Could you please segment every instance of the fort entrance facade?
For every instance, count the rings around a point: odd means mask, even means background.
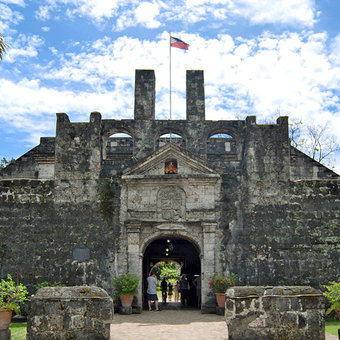
[[[169,239],[174,248],[168,257],[183,263],[183,271],[202,274],[202,312],[215,312],[215,299],[208,287],[209,279],[216,274],[221,275],[238,274],[240,285],[310,285],[317,288],[329,281],[338,279],[340,235],[340,176],[290,145],[288,117],[279,117],[274,124],[258,124],[254,115],[242,120],[206,120],[203,71],[187,70],[186,120],[155,120],[155,73],[151,70],[136,70],[134,119],[102,119],[100,112],[91,112],[89,122],[71,122],[65,113],[57,113],[56,137],[42,137],[40,144],[0,171],[0,243],[1,277],[9,273],[33,289],[35,285],[44,281],[59,282],[67,286],[78,285],[94,285],[104,288],[113,296],[112,279],[122,274],[130,273],[140,277],[136,303],[142,308],[145,279],[151,263],[163,257],[163,243]]]
[[[191,272],[195,269],[197,273],[202,274],[202,309],[206,308],[209,278],[216,272],[215,250],[216,243],[217,207],[219,198],[221,177],[219,171],[211,168],[202,160],[198,161],[190,157],[182,151],[180,147],[172,143],[168,143],[146,159],[135,165],[124,170],[122,174],[121,209],[120,216],[124,230],[120,244],[126,242],[127,256],[126,260],[129,273],[145,278],[146,273],[142,271],[153,256],[164,256],[156,246],[164,240],[173,240],[172,246],[182,250],[176,256],[182,256],[182,261],[186,271]],[[167,167],[170,163],[177,166],[175,173],[167,173]],[[138,295],[141,304],[143,291],[141,285]],[[200,261],[200,267],[198,266],[197,257]],[[169,256],[174,255],[169,252]]]

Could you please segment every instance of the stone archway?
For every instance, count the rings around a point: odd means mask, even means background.
[[[143,306],[146,307],[146,279],[155,264],[162,261],[167,262],[174,261],[181,265],[181,274],[186,274],[190,283],[197,277],[201,275],[201,267],[200,250],[196,244],[183,237],[173,236],[168,235],[166,236],[160,236],[148,244],[143,254],[143,279],[142,283],[143,299]],[[196,288],[191,283],[191,289],[188,298],[188,304],[192,307],[198,307],[197,302]]]
[[[139,308],[143,308],[144,280],[144,275],[146,275],[144,256],[149,245],[159,239],[167,239],[167,238],[185,241],[189,244],[196,248],[200,263],[200,271],[202,280],[201,297],[201,312],[211,312],[215,307],[215,300],[211,300],[209,286],[209,278],[214,275],[216,270],[215,257],[216,235],[216,223],[199,223],[191,225],[179,224],[163,224],[156,226],[148,227],[139,222],[131,222],[126,225],[127,229],[127,264],[128,272],[141,278],[141,283],[138,288],[137,296]]]

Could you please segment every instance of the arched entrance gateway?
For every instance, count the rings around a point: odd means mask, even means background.
[[[217,255],[220,244],[220,236],[215,236],[218,232],[217,214],[221,191],[221,174],[217,168],[213,169],[204,161],[186,153],[183,149],[172,143],[168,143],[145,159],[133,166],[124,170],[121,178],[122,180],[120,221],[121,225],[120,248],[118,252],[118,263],[117,274],[123,274],[127,272],[138,276],[141,282],[138,288],[137,303],[139,307],[143,307],[145,289],[145,280],[150,268],[150,263],[168,258],[182,264],[182,272],[191,275],[202,274],[201,307],[202,312],[212,312],[215,308],[215,300],[210,293],[209,286],[209,278],[222,269]],[[167,256],[164,252],[168,239],[172,243],[173,250]]]
[[[177,236],[169,235],[165,235],[154,240],[145,248],[143,259],[143,279],[142,283],[143,299],[143,306],[146,307],[146,279],[157,263],[162,262],[168,263],[171,262],[176,262],[180,267],[180,275],[186,274],[191,287],[188,298],[188,305],[194,307],[198,307],[196,289],[192,283],[194,279],[201,276],[201,270],[200,249],[196,244],[186,239]]]

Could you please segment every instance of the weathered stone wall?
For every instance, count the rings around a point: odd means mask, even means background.
[[[102,153],[101,122],[101,115],[97,112],[91,112],[90,123],[70,123],[67,115],[62,113],[58,114],[56,134],[55,161],[55,170],[56,192],[55,201],[59,203],[68,202],[95,202],[98,185],[98,181],[101,169]]]
[[[0,171],[0,179],[26,178],[53,179],[54,177],[54,160],[55,138],[51,137],[40,137],[40,144],[29,151],[20,157],[16,160],[12,161],[8,166]]]
[[[325,326],[324,322],[325,308],[325,300],[321,292],[310,287],[296,286],[269,287],[269,286],[248,286],[243,287],[232,287],[226,291],[225,317],[228,328],[229,340],[260,340],[264,339],[277,340],[281,339],[290,340],[321,340],[325,339]]]
[[[31,297],[29,308],[27,331],[27,340],[41,340],[52,339],[67,340],[71,339],[80,340],[104,340],[110,338],[110,323],[113,317],[113,301],[103,289],[92,286],[77,286],[73,287],[49,287],[41,288],[35,296]]]
[[[291,172],[290,176],[292,180],[307,179],[316,179],[320,178],[325,179],[327,178],[332,179],[340,177],[334,172],[329,169],[315,160],[304,154],[297,149],[291,146],[290,150],[290,154]]]
[[[112,214],[104,218],[98,211],[98,203],[88,202],[75,204],[71,203],[58,204],[54,203],[55,195],[54,181],[26,180],[0,180],[0,200],[1,204],[0,223],[0,245],[1,277],[9,273],[26,284],[31,292],[35,290],[34,285],[43,281],[58,282],[67,285],[91,284],[105,287],[108,291],[112,291],[111,282],[117,269],[115,267],[116,236],[119,229],[114,225],[115,206],[110,200]]]
[[[255,205],[244,203],[241,209],[236,213],[237,217],[229,224],[229,228],[225,232],[226,238],[225,249],[226,267],[229,271],[239,273],[242,284],[292,284],[311,285],[315,287],[321,287],[321,283],[337,279],[337,270],[340,266],[339,258],[340,246],[340,180],[319,180],[288,182],[289,196],[286,191],[282,193],[282,202],[275,200],[271,202],[264,200]],[[270,189],[265,189],[269,195]]]

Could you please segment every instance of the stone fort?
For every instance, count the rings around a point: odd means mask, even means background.
[[[10,273],[30,287],[46,280],[50,282],[60,281],[65,285],[94,285],[104,288],[113,296],[111,281],[119,274],[132,273],[141,279],[134,304],[141,309],[145,304],[145,280],[151,268],[159,261],[175,261],[181,265],[181,272],[192,276],[202,275],[202,312],[215,311],[215,300],[209,289],[209,279],[215,274],[238,274],[240,285],[309,285],[318,288],[324,283],[338,278],[340,265],[340,179],[338,175],[290,145],[288,117],[278,117],[276,124],[257,124],[255,116],[248,116],[245,120],[215,121],[205,119],[205,103],[203,70],[188,70],[186,76],[186,120],[155,120],[155,75],[153,70],[135,70],[135,88],[134,119],[102,119],[100,112],[91,112],[89,122],[71,123],[66,113],[57,113],[56,137],[41,137],[40,144],[0,171],[0,243],[1,277]]]

